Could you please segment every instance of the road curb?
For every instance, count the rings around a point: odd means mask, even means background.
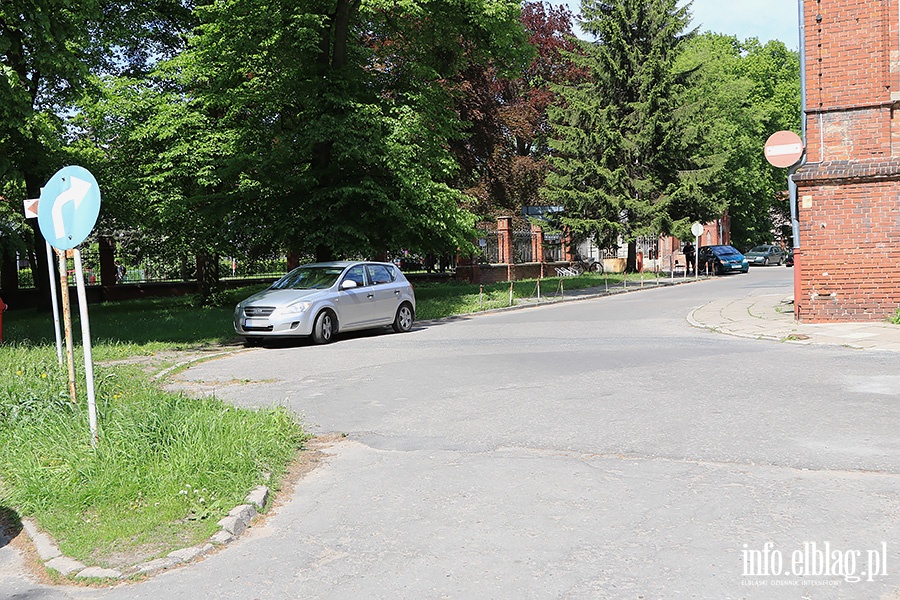
[[[222,528],[210,538],[208,542],[170,552],[165,556],[121,569],[112,569],[95,566],[88,566],[77,560],[63,555],[54,540],[47,534],[41,531],[34,520],[27,518],[21,519],[23,528],[36,550],[45,568],[57,571],[64,577],[72,577],[78,580],[124,580],[135,576],[150,575],[194,560],[204,556],[236,539],[247,530],[264,509],[270,497],[270,488],[261,485],[253,489],[246,497],[244,503],[233,508],[228,515],[217,524]]]

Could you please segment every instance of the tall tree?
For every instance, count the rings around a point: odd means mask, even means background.
[[[94,0],[74,3],[61,0],[5,0],[0,6],[0,181],[12,186],[30,198],[37,198],[42,184],[64,163],[63,142],[66,133],[61,115],[71,108],[90,83],[91,73],[145,72],[150,62],[169,55],[180,43],[179,35],[188,26],[189,8],[179,0],[156,0],[150,3],[121,2],[110,0]],[[32,222],[36,244],[43,241],[36,223]],[[39,261],[39,269],[46,275],[46,262]],[[39,277],[42,285],[47,277]],[[39,259],[45,254],[37,251]]]
[[[663,234],[707,209],[699,184],[708,170],[685,150],[684,120],[678,118],[682,108],[679,92],[691,74],[674,69],[683,45],[694,34],[688,30],[690,4],[680,6],[678,0],[582,0],[580,26],[594,41],[581,43],[584,55],[572,59],[590,73],[587,83],[557,87],[563,101],[549,113],[556,133],[550,143],[554,151],[551,163],[553,167],[542,193],[549,203],[565,206],[563,222],[578,236],[591,236],[601,243],[621,235],[629,244],[628,269],[635,268],[635,241],[638,236]]]
[[[228,140],[215,167],[216,184],[205,187],[213,209],[234,212],[253,202],[260,214],[252,223],[268,222],[283,247],[323,259],[338,256],[379,254],[396,249],[433,250],[454,249],[468,239],[473,216],[460,209],[461,193],[449,186],[456,165],[447,151],[448,141],[461,132],[453,110],[450,81],[471,65],[496,59],[511,63],[522,62],[520,5],[510,0],[420,1],[404,2],[340,0],[336,2],[268,3],[263,11],[255,0],[229,0],[201,8],[202,22],[190,50],[178,59],[181,82],[192,108],[211,120],[206,139]]]
[[[548,133],[547,109],[556,96],[550,89],[550,84],[574,81],[581,73],[564,54],[576,51],[571,12],[564,6],[555,6],[541,2],[525,2],[522,11],[522,22],[534,53],[527,66],[517,71],[501,68],[494,64],[477,64],[460,74],[457,83],[456,106],[465,127],[465,135],[455,140],[451,147],[461,166],[458,180],[471,199],[470,208],[483,217],[492,217],[500,213],[517,213],[522,206],[538,204],[538,190],[547,173]]]
[[[768,164],[761,149],[765,140],[772,132],[784,129],[799,131],[800,104],[799,57],[797,52],[788,50],[782,42],[771,41],[762,46],[755,38],[742,42],[732,36],[707,33],[690,40],[679,62],[679,68],[697,71],[691,86],[684,90],[684,97],[691,108],[689,117],[693,131],[708,155],[717,157],[717,168],[704,189],[708,196],[727,209],[731,219],[731,237],[733,245],[744,250],[757,244],[789,237],[789,207],[786,194],[786,172]]]

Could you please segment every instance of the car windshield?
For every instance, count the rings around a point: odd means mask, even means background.
[[[735,249],[729,246],[714,246],[712,249],[714,253],[718,256],[733,256],[739,254]]]
[[[757,246],[751,249],[750,252],[753,252],[764,253],[768,251],[768,246],[760,245],[762,246]]]
[[[275,282],[270,289],[327,289],[334,285],[344,269],[342,267],[328,266],[306,266],[299,267]]]

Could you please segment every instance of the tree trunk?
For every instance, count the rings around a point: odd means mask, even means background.
[[[636,241],[628,241],[628,249],[625,273],[633,273],[637,271],[637,246]]]
[[[0,259],[0,289],[7,291],[13,291],[19,289],[18,280],[18,267],[15,253],[8,254],[4,253]]]
[[[219,291],[219,279],[218,254],[202,252],[197,255],[197,275],[200,288],[201,304],[206,305],[211,304],[213,297]]]
[[[332,249],[322,244],[319,244],[316,249],[316,262],[326,262],[335,260],[335,255]]]

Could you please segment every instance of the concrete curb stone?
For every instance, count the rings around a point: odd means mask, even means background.
[[[41,559],[45,562],[63,555],[58,547],[51,538],[39,530],[36,523],[32,520],[27,518],[21,520],[23,527],[30,538]]]
[[[55,570],[65,577],[73,574],[76,579],[123,579],[135,574],[150,575],[190,561],[210,553],[218,546],[230,543],[246,530],[264,507],[271,493],[267,486],[258,486],[248,494],[244,503],[233,508],[226,517],[219,521],[221,529],[211,537],[208,543],[177,550],[170,552],[167,556],[136,565],[122,571],[94,566],[89,567],[74,559],[64,556],[50,536],[40,531],[36,523],[31,519],[22,519],[23,528],[34,546],[45,567]]]
[[[73,573],[83,571],[86,567],[84,564],[74,559],[64,556],[59,556],[46,562],[45,565],[50,568],[55,570],[64,576],[67,576]]]
[[[122,573],[120,571],[113,569],[107,569],[99,567],[88,567],[78,572],[75,576],[78,579],[92,578],[107,579],[117,579],[122,577]]]

